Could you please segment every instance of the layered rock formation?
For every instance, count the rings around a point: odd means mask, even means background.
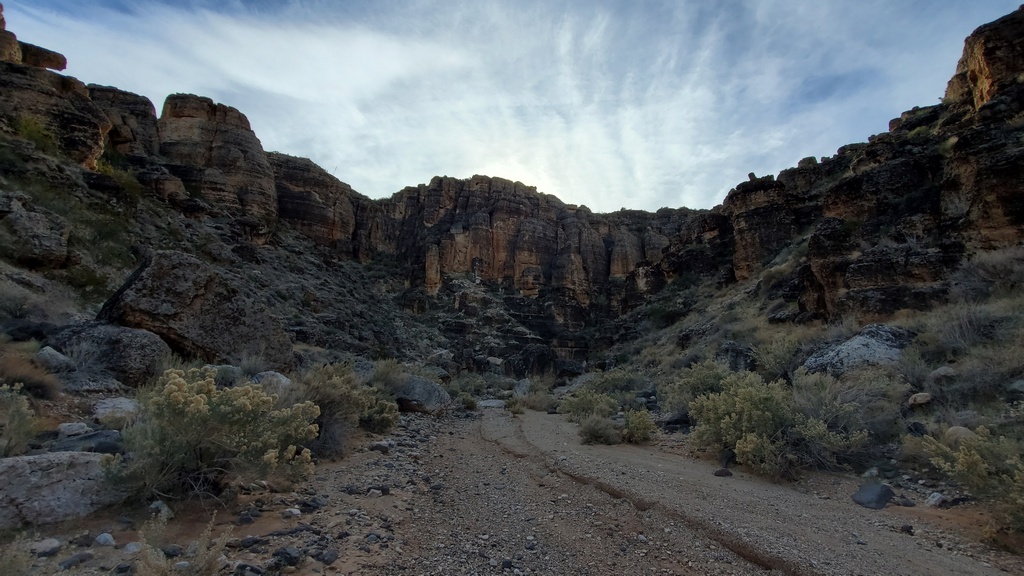
[[[211,266],[189,255],[172,251],[158,251],[136,271],[103,307],[97,319],[148,331],[158,335],[174,349],[190,357],[199,357],[211,362],[237,363],[247,358],[262,358],[271,369],[286,370],[292,366],[291,342],[278,320],[269,314],[264,306],[249,299]]]

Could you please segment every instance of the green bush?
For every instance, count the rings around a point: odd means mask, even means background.
[[[526,405],[524,398],[520,397],[513,397],[505,401],[505,407],[507,411],[514,415],[524,414]]]
[[[446,387],[447,390],[452,397],[459,397],[463,392],[474,396],[481,396],[487,388],[487,383],[485,379],[479,375],[474,373],[463,373],[450,381]]]
[[[567,419],[572,422],[581,423],[590,416],[606,417],[615,413],[619,407],[619,402],[610,396],[585,388],[578,391],[574,395],[563,400],[559,408],[560,412],[567,415]]]
[[[303,401],[313,402],[321,409],[316,421],[320,433],[308,445],[317,457],[332,458],[343,456],[345,439],[358,427],[374,433],[386,433],[398,422],[398,408],[396,403],[383,392],[360,383],[351,366],[341,363],[317,366],[295,382],[283,400],[284,406]]]
[[[582,443],[587,444],[605,444],[610,445],[619,444],[622,440],[622,434],[614,422],[609,418],[595,415],[591,415],[582,421],[579,433]]]
[[[765,383],[758,374],[748,372],[732,374],[722,382],[722,391],[698,397],[691,404],[691,414],[699,422],[693,433],[696,443],[718,450],[731,447],[735,452],[739,463],[749,466],[756,472],[775,478],[792,476],[802,468],[838,469],[867,447],[869,435],[866,430],[840,425],[845,422],[851,425],[857,421],[850,415],[856,413],[856,402],[844,403],[816,396],[814,401],[794,401],[794,393],[780,381]],[[807,389],[826,381],[809,377],[802,387]],[[803,396],[814,395],[804,389]]]
[[[21,116],[15,121],[14,126],[15,131],[18,136],[27,140],[33,144],[40,152],[53,156],[60,155],[60,147],[55,136],[41,118],[34,116]]]
[[[643,443],[649,441],[652,437],[657,428],[655,423],[649,412],[645,409],[635,410],[627,411],[625,415],[625,426],[623,432],[623,439],[629,443]]]
[[[1024,463],[1021,456],[1024,451],[1020,442],[1004,436],[995,437],[985,426],[976,428],[974,436],[961,437],[954,448],[929,436],[923,437],[925,449],[931,457],[931,463],[949,478],[965,487],[975,496],[991,499],[996,503],[996,519],[1002,527],[1017,533],[1024,533]]]
[[[184,554],[179,557],[168,557],[163,551],[167,517],[161,514],[145,523],[139,533],[141,547],[137,557],[137,567],[140,573],[150,576],[213,576],[221,574],[227,563],[224,555],[231,538],[231,529],[226,530],[214,539],[213,533],[216,517],[215,512],[203,532],[185,548]],[[187,567],[175,566],[184,559],[188,563]]]
[[[536,411],[545,412],[557,406],[557,401],[550,393],[541,391],[534,391],[523,397],[523,401],[526,407]]]
[[[659,385],[658,395],[664,409],[672,413],[689,410],[691,402],[699,396],[721,391],[723,380],[732,374],[728,367],[712,360],[706,360],[680,370],[671,381]]]
[[[636,391],[644,388],[649,384],[649,380],[643,375],[635,370],[629,370],[621,368],[613,368],[613,369],[597,374],[595,378],[586,385],[586,387],[596,392],[604,394],[613,395],[620,393]]]
[[[785,376],[788,372],[793,358],[799,347],[799,342],[793,337],[784,336],[776,338],[765,344],[755,347],[754,354],[756,361],[757,372],[764,378],[770,380]]]
[[[22,394],[20,385],[10,386],[3,384],[0,388],[0,456],[5,457],[19,455],[25,452],[28,441],[34,436],[35,420],[33,412],[26,397]]]
[[[115,457],[106,461],[111,480],[132,489],[141,497],[156,496],[166,498],[217,495],[235,484],[273,478],[293,482],[305,479],[313,470],[310,450],[297,447],[317,436],[316,419],[321,411],[312,402],[305,402],[282,408],[275,408],[275,397],[267,394],[260,387],[251,385],[222,389],[216,388],[213,370],[171,371],[160,377],[154,389],[140,394],[140,416],[123,434],[129,454],[126,458]]]
[[[477,410],[478,406],[477,401],[472,395],[467,392],[462,392],[457,395],[456,401],[460,403],[465,410],[473,411]]]

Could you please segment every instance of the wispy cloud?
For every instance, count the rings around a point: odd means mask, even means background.
[[[888,119],[911,107],[936,102],[954,68],[965,36],[976,26],[1016,9],[1017,0],[962,3],[906,2],[821,3],[808,0],[735,0],[728,2],[434,2],[426,1],[355,3],[297,0],[286,3],[94,3],[86,9],[71,0],[7,1],[8,24],[21,38],[66,53],[70,73],[85,81],[112,85],[149,96],[158,108],[169,92],[194,92],[234,106],[245,112],[267,149],[308,156],[364,194],[380,197],[441,174],[464,177],[479,173],[520,180],[559,197],[601,211],[668,206],[710,207],[749,172],[774,173],[808,155],[831,155],[839,146],[885,130]]]

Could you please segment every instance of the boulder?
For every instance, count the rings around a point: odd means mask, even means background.
[[[48,342],[66,352],[75,349],[88,352],[92,366],[79,368],[84,372],[93,372],[93,374],[79,374],[79,376],[98,376],[105,372],[125,386],[136,387],[146,384],[155,376],[163,358],[171,352],[170,348],[158,335],[146,330],[114,325],[98,322],[89,322],[68,327],[50,338]]]
[[[81,452],[57,452],[0,459],[0,485],[5,487],[0,496],[0,529],[12,529],[27,524],[39,525],[50,524],[83,517],[94,512],[100,508],[121,501],[127,495],[107,483],[100,461],[104,457],[100,454]]]
[[[804,362],[804,368],[809,372],[826,372],[837,377],[850,370],[871,365],[894,365],[899,361],[902,349],[909,345],[913,337],[912,333],[899,328],[877,324],[867,326],[857,335],[839,344],[815,352]]]
[[[0,249],[0,253],[9,257],[23,266],[34,269],[43,269],[58,268],[64,265],[68,257],[68,242],[72,228],[59,216],[32,206],[29,199],[23,195],[3,193],[0,199],[0,236],[4,241]]]
[[[859,489],[852,497],[854,502],[866,508],[873,509],[883,509],[887,504],[895,495],[893,491],[888,485],[878,483],[874,481],[869,481],[861,485]]]
[[[393,386],[390,390],[395,397],[400,407],[403,411],[434,413],[451,403],[451,398],[447,391],[435,382],[415,375],[408,375],[402,382]]]
[[[932,394],[926,392],[914,393],[916,394],[911,395],[907,402],[908,406],[911,407],[921,406],[929,403],[933,400]]]
[[[67,60],[65,56],[57,52],[31,44],[23,42],[19,42],[22,57],[21,62],[25,65],[61,71],[67,68]]]
[[[969,440],[978,438],[978,436],[975,432],[964,426],[952,426],[943,433],[942,443],[955,449],[965,440]]]
[[[276,371],[263,371],[252,376],[250,380],[254,383],[260,385],[268,394],[275,394],[279,396],[286,392],[292,384],[292,380],[286,376]]]
[[[273,369],[288,370],[292,363],[292,348],[290,339],[279,321],[260,303],[249,298],[234,286],[225,276],[206,263],[190,255],[175,251],[157,251],[128,278],[125,283],[104,305],[96,318],[149,331],[158,335],[175,350],[188,356],[199,357],[209,362],[237,364],[245,357],[260,357]]]
[[[140,411],[140,405],[136,400],[124,397],[102,398],[93,405],[93,419],[98,423],[108,428],[122,430],[133,421]]]
[[[52,373],[61,373],[74,371],[76,367],[73,360],[49,346],[44,346],[33,357],[34,362]]]

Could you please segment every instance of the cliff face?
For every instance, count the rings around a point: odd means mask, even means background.
[[[1024,83],[1024,8],[972,33],[941,105],[912,109],[891,122],[890,131],[842,148],[832,157],[804,159],[794,168],[738,184],[715,211],[669,209],[595,214],[583,206],[571,206],[522,183],[483,176],[461,179],[440,176],[381,200],[368,199],[309,160],[265,151],[242,112],[198,95],[169,95],[159,117],[149,99],[109,87],[89,86],[44,68],[62,68],[62,56],[22,43],[5,30],[0,36],[0,116],[12,132],[25,117],[39,119],[54,136],[62,152],[89,170],[101,156],[134,174],[146,192],[197,222],[229,222],[237,251],[258,258],[251,246],[274,242],[274,231],[294,230],[323,248],[331,259],[390,262],[407,290],[396,299],[417,312],[444,308],[460,316],[442,328],[467,343],[480,336],[480,323],[498,327],[508,341],[523,346],[541,344],[571,357],[587,346],[580,332],[603,318],[615,317],[641,304],[675,278],[710,279],[719,284],[757,279],[767,268],[782,276],[763,287],[789,307],[771,321],[800,321],[844,315],[883,316],[902,308],[922,308],[946,297],[948,277],[966,252],[1018,243],[1024,234]],[[501,308],[501,314],[483,314],[486,307]]]

